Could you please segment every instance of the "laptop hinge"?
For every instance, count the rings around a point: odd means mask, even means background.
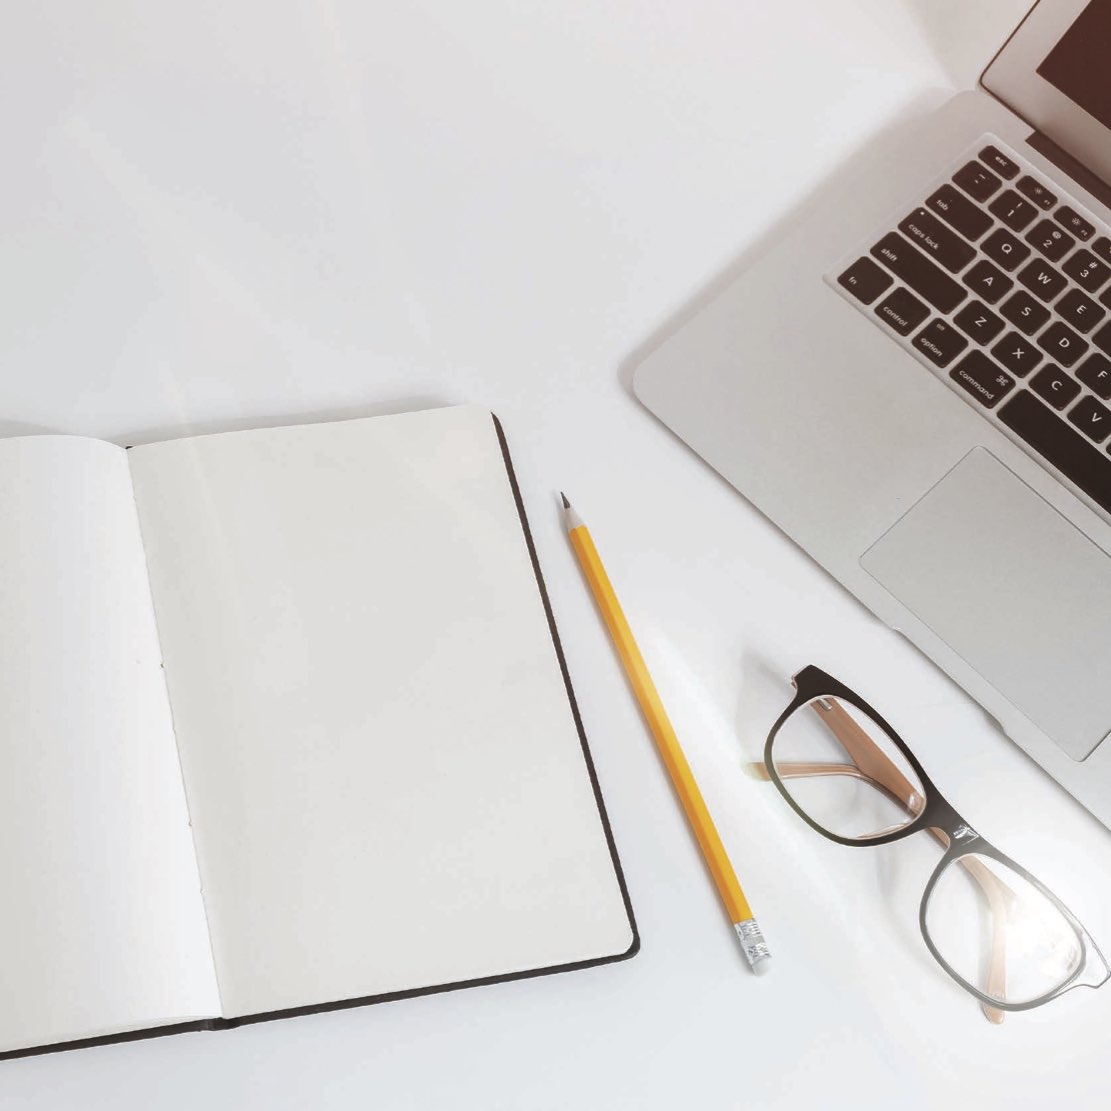
[[[1101,202],[1105,206],[1111,209],[1111,187],[1089,170],[1081,163],[1059,147],[1043,133],[1035,130],[1027,139],[1028,144]]]

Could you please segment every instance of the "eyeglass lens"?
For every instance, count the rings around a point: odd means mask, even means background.
[[[863,840],[901,830],[922,812],[925,804],[922,785],[912,766],[886,732],[860,709],[831,695],[801,705],[781,726],[773,742],[771,754],[773,766],[789,796],[814,823],[835,836]]]
[[[1084,959],[1081,938],[1053,901],[1034,884],[1005,863],[985,854],[971,853],[955,859],[943,869],[926,902],[925,929],[938,954],[961,980],[975,988],[985,984],[987,993],[1001,1002],[1012,1004],[1028,1003],[1052,994],[1074,976]]]

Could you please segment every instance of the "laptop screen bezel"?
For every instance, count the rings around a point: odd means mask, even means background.
[[[1033,127],[1107,183],[1111,185],[1111,130],[1037,73],[1037,69],[1087,6],[1090,0],[1041,0],[1030,11],[981,76],[982,86]]]

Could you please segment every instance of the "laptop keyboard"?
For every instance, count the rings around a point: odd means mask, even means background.
[[[1047,184],[1022,158],[990,134],[952,168],[922,201],[850,262],[828,276],[829,283],[974,407],[1053,472],[1111,515],[1111,230],[1054,184]]]

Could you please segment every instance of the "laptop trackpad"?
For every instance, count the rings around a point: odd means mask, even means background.
[[[860,563],[871,575],[1075,760],[1085,759],[1111,728],[1111,558],[986,450],[978,447],[965,457],[864,554]]]

